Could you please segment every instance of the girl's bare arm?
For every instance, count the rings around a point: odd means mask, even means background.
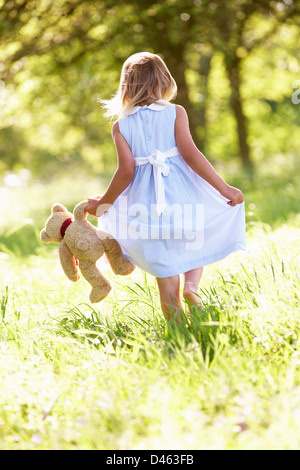
[[[175,136],[178,149],[183,158],[190,167],[200,176],[220,192],[221,195],[228,199],[229,199],[228,204],[233,206],[242,202],[244,199],[242,192],[238,189],[228,185],[218,174],[203,154],[199,151],[194,142],[190,133],[189,124],[187,114],[184,108],[176,104],[176,106]]]
[[[130,183],[134,175],[135,167],[134,159],[129,146],[120,132],[118,122],[115,122],[112,128],[112,136],[116,147],[118,159],[118,167],[105,193],[100,197],[88,198],[87,212],[93,215],[96,215],[96,210],[99,217],[107,210],[109,206],[113,204],[117,198],[126,188]],[[100,204],[103,208],[103,211],[99,208]]]

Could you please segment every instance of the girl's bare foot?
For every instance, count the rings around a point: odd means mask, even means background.
[[[190,306],[194,305],[194,306],[198,307],[201,305],[199,297],[197,294],[198,285],[199,284],[190,282],[186,282],[183,289],[183,296],[186,301]]]

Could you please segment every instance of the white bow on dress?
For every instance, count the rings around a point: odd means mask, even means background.
[[[136,166],[143,165],[149,163],[153,166],[153,173],[155,186],[156,202],[156,209],[158,216],[166,209],[165,193],[163,176],[165,177],[169,175],[170,168],[165,162],[166,158],[174,157],[180,154],[177,147],[174,147],[166,152],[162,152],[156,149],[152,151],[151,155],[144,157],[140,157],[135,159]]]

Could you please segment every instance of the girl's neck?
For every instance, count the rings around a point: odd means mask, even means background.
[[[137,105],[140,106],[148,106],[154,102],[152,101],[144,101],[142,102],[141,102]]]

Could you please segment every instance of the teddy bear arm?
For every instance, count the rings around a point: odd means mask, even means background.
[[[81,220],[85,220],[87,219],[87,215],[86,208],[88,204],[88,201],[83,201],[79,203],[78,203],[74,209],[73,214],[74,215],[74,219]]]
[[[40,233],[40,237],[43,242],[48,243],[52,241],[50,237],[48,235],[44,227]]]
[[[60,243],[59,248],[59,256],[61,264],[62,267],[64,272],[68,278],[69,279],[74,282],[78,281],[80,277],[78,268],[76,264],[76,260],[75,258],[67,246],[64,240],[63,239]]]

